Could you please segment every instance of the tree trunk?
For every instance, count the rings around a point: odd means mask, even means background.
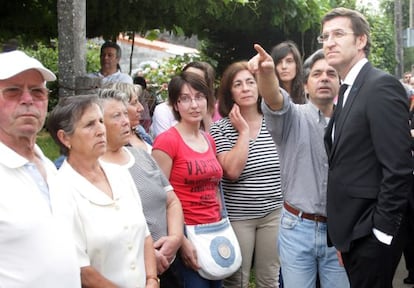
[[[59,96],[66,96],[75,95],[76,87],[76,77],[84,75],[86,68],[86,0],[57,0],[58,22],[58,41],[59,58],[58,63],[59,87]]]
[[[403,39],[402,35],[403,31],[402,26],[402,5],[401,0],[395,0],[394,5],[394,15],[396,42],[396,52],[395,50],[396,58],[397,63],[395,71],[395,75],[397,78],[401,78],[402,74],[404,61],[403,60]]]

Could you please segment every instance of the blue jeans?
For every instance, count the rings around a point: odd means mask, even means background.
[[[183,285],[184,288],[221,288],[222,286],[222,280],[208,280],[204,278],[201,277],[198,272],[192,269],[185,266],[180,256],[177,253],[177,260],[176,258],[177,265]]]
[[[283,286],[286,288],[314,288],[318,272],[319,273],[321,288],[346,288],[350,287],[345,269],[339,263],[335,247],[327,247],[327,230],[326,223],[317,222],[310,220],[301,218],[287,211],[283,208],[279,233],[279,254],[283,278]]]

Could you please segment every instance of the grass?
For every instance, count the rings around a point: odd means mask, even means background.
[[[247,287],[251,288],[255,288],[256,287],[255,282],[255,272],[253,268],[251,270],[250,277],[249,286]]]
[[[45,155],[51,160],[53,161],[60,156],[59,148],[50,135],[46,130],[43,130],[38,134],[36,142],[42,150]]]

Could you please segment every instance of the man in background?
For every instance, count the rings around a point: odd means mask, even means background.
[[[121,82],[133,84],[132,77],[125,73],[122,73],[120,67],[119,63],[121,58],[122,52],[120,47],[117,43],[108,41],[104,43],[101,47],[100,54],[100,60],[101,68],[100,72],[90,73],[89,76],[94,77],[98,77],[102,79],[102,86],[108,83],[112,83]]]

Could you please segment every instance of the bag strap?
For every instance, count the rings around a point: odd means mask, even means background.
[[[225,203],[224,197],[224,193],[222,187],[222,181],[220,181],[219,184],[219,190],[221,202],[222,207],[221,212],[222,218],[226,218],[228,215]]]
[[[220,179],[218,187],[220,195],[221,205],[221,214],[222,218],[226,218],[228,215],[227,210],[225,204],[224,195],[222,187],[222,182]],[[205,138],[208,144],[209,148],[213,149],[211,143],[209,139],[204,131],[201,131],[202,134]]]

